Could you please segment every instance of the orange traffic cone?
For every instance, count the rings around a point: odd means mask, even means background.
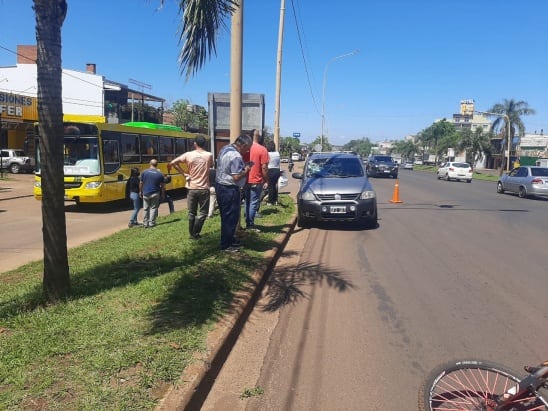
[[[393,193],[393,196],[391,200],[388,201],[391,203],[402,203],[404,202],[400,200],[399,193],[399,187],[398,180],[396,180]]]

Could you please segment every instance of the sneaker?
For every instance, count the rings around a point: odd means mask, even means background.
[[[254,226],[251,226],[246,228],[246,231],[252,232],[259,233],[262,231]]]
[[[255,218],[262,218],[262,216],[258,211],[255,215]]]
[[[221,250],[223,252],[232,253],[236,253],[240,251],[240,248],[235,246],[230,246],[226,248]]]

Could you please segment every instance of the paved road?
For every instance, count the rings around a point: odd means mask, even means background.
[[[389,204],[395,181],[387,179],[372,180],[379,197],[379,229],[359,231],[325,228],[296,231],[290,240],[284,256],[277,266],[259,304],[252,314],[202,407],[206,410],[416,410],[417,389],[425,373],[435,365],[452,357],[480,357],[497,361],[519,370],[523,364],[545,360],[548,337],[548,280],[544,252],[548,227],[548,200],[521,200],[515,196],[495,194],[495,183],[475,181],[471,184],[436,180],[433,174],[401,171],[400,194],[403,204]],[[260,387],[264,393],[242,401],[239,395],[254,387]]]
[[[2,232],[0,239],[0,271],[7,271],[18,267],[26,263],[43,258],[41,203],[32,197],[32,189],[35,175],[27,174],[20,174],[16,175],[8,174],[8,180],[0,180],[0,225]],[[127,227],[128,220],[131,212],[129,208],[119,207],[96,207],[94,211],[86,208],[80,210],[73,202],[65,204],[67,231],[67,246],[71,248],[82,244],[111,234]],[[175,210],[186,207],[186,200],[180,198],[175,200]],[[160,215],[167,215],[169,211],[166,203],[160,206]],[[141,210],[139,217],[143,216]]]

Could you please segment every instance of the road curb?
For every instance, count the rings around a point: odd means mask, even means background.
[[[157,411],[199,410],[203,404],[221,368],[233,347],[244,325],[258,300],[271,272],[283,252],[296,223],[296,215],[294,215],[289,225],[276,240],[277,246],[265,253],[263,261],[254,272],[252,276],[255,286],[253,290],[239,293],[234,298],[235,304],[228,310],[230,314],[220,320],[212,331],[208,332],[206,353],[195,355],[194,360],[185,370],[176,384],[171,386],[166,394],[155,409]]]

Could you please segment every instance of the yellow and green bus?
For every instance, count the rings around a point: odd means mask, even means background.
[[[64,122],[64,171],[65,201],[73,201],[78,204],[110,202],[129,198],[127,182],[132,168],[138,168],[141,172],[148,168],[151,159],[158,159],[158,169],[167,175],[167,164],[178,155],[192,149],[195,134],[184,132],[178,127],[144,122],[134,122],[119,124],[72,122]],[[34,188],[34,196],[38,201],[42,198],[42,180],[40,170],[40,153],[39,146],[36,155],[36,172]],[[185,176],[180,174],[172,174],[170,183],[166,185],[167,191],[185,188]]]

